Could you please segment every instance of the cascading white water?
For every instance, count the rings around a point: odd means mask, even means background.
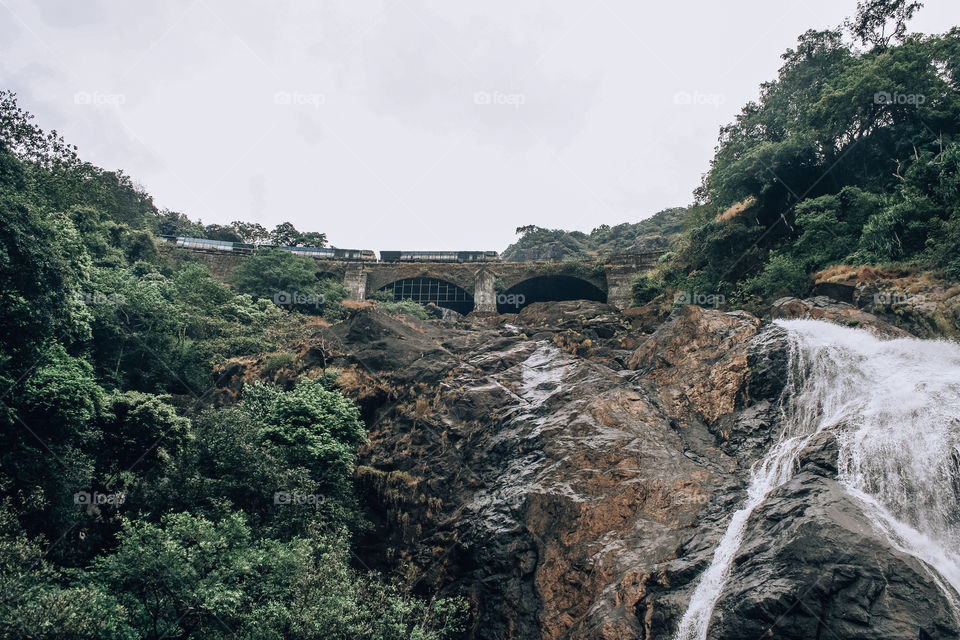
[[[707,570],[701,577],[678,628],[675,640],[706,640],[712,614],[744,536],[750,515],[774,489],[792,478],[798,456],[810,439],[825,428],[836,433],[840,447],[838,465],[840,482],[863,504],[865,514],[896,548],[925,562],[935,582],[960,611],[957,595],[960,590],[960,346],[953,343],[912,339],[880,340],[865,331],[812,320],[777,321],[788,331],[791,346],[789,376],[781,402],[782,435],[766,456],[753,467],[745,506],[734,514]]]

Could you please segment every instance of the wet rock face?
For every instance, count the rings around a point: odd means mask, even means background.
[[[359,545],[364,563],[389,571],[401,571],[421,587],[466,595],[474,612],[467,638],[671,639],[700,573],[706,568],[731,515],[743,499],[750,468],[776,437],[777,400],[786,378],[786,333],[749,315],[682,307],[651,335],[639,333],[629,320],[604,304],[572,302],[530,306],[517,316],[468,318],[455,324],[394,318],[371,309],[359,310],[344,323],[320,331],[309,349],[315,361],[343,369],[344,389],[361,403],[371,436],[361,455],[357,484],[372,504],[376,531]],[[908,636],[900,631],[938,612],[934,604],[907,615],[910,598],[929,595],[917,567],[885,546],[878,536],[863,537],[852,505],[832,479],[829,441],[805,455],[802,472],[763,509],[758,509],[715,620],[714,638],[748,637],[747,629],[777,629],[773,637],[821,637],[783,635],[763,611],[778,611],[776,595],[796,597],[816,579],[801,566],[803,545],[815,545],[820,563],[832,561],[829,588],[818,585],[816,611],[847,621],[868,612],[877,637],[941,637],[930,624]],[[875,594],[885,579],[903,587]],[[763,580],[774,580],[778,593],[768,597]]]
[[[646,341],[634,352],[629,361],[629,368],[643,370],[646,378],[657,387],[661,403],[676,420],[692,413],[709,423],[715,422],[722,415],[730,414],[744,403],[744,393],[749,372],[748,361],[751,340],[757,333],[760,323],[758,319],[744,312],[722,313],[708,311],[698,306],[687,305],[680,308]]]
[[[751,517],[748,534],[735,560],[735,567],[717,605],[709,637],[742,640],[770,637],[790,639],[831,638],[872,640],[876,638],[918,638],[944,640],[960,637],[960,629],[951,608],[921,562],[891,547],[884,536],[872,527],[861,506],[835,479],[838,446],[834,436],[825,432],[813,440],[799,458],[800,472],[792,480],[776,490]]]

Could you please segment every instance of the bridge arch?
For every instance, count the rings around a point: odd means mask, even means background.
[[[474,309],[474,298],[472,293],[453,283],[439,278],[426,276],[420,276],[399,279],[378,288],[377,290],[391,292],[395,301],[409,299],[424,305],[431,302],[440,307],[446,308],[465,315]]]
[[[559,274],[537,276],[518,282],[503,292],[497,292],[497,312],[502,313],[516,313],[526,306],[535,302],[549,302],[584,299],[602,302],[607,302],[607,293],[596,285],[587,280],[574,276]]]

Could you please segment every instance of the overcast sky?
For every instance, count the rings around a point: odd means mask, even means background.
[[[397,0],[293,2],[70,0],[42,1],[0,0],[0,86],[13,89],[43,129],[56,129],[79,148],[82,158],[109,169],[122,168],[155,197],[155,203],[210,223],[244,219],[269,226],[289,220],[302,230],[324,231],[335,246],[377,249],[504,249],[514,238],[514,227],[526,224],[589,231],[598,225],[637,221],[667,207],[687,205],[712,156],[718,132],[779,68],[779,56],[805,29],[834,27],[855,10],[855,0],[748,0],[721,2],[598,0],[523,0],[472,2]],[[959,0],[929,0],[911,24],[912,30],[938,34],[960,23]]]

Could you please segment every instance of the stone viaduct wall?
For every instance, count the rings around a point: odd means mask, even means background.
[[[339,262],[315,259],[318,274],[325,273],[342,280],[351,300],[363,300],[379,289],[399,280],[410,278],[435,278],[456,285],[472,295],[476,311],[496,311],[496,298],[498,293],[503,293],[520,284],[544,276],[565,276],[575,278],[590,284],[606,294],[607,302],[616,308],[624,308],[630,305],[632,297],[630,285],[634,276],[655,266],[658,253],[615,256],[602,265],[571,262],[506,262],[472,263],[421,262],[411,263],[365,262]],[[215,277],[224,281],[244,259],[245,255],[213,251],[185,249],[162,244],[159,248],[162,256],[174,265],[193,260],[205,265]]]

